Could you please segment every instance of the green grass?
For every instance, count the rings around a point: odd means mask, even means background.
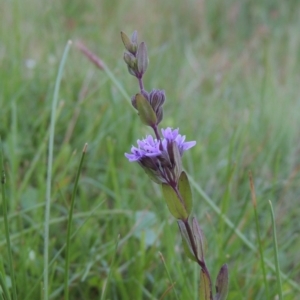
[[[200,269],[185,257],[177,224],[168,211],[159,186],[152,183],[137,164],[129,164],[124,155],[137,140],[150,132],[141,122],[128,102],[128,97],[138,92],[138,83],[128,72],[122,59],[123,47],[120,36],[121,30],[129,34],[137,28],[140,39],[147,43],[150,61],[145,80],[145,89],[164,88],[167,96],[162,126],[179,127],[188,140],[197,140],[197,145],[184,156],[184,167],[193,179],[194,211],[207,240],[207,264],[214,281],[222,264],[228,262],[230,282],[228,299],[266,299],[266,279],[270,300],[278,294],[280,284],[284,300],[297,299],[300,288],[299,189],[300,105],[299,91],[300,47],[300,3],[296,1],[177,1],[54,1],[49,2],[5,0],[0,2],[0,127],[6,180],[5,189],[10,249],[5,234],[5,200],[0,192],[0,225],[0,283],[4,291],[1,299],[44,299],[44,234],[47,162],[52,100],[60,62],[67,40],[81,40],[106,63],[107,70],[101,71],[91,64],[75,47],[71,46],[65,65],[59,91],[54,133],[51,200],[49,224],[49,262],[48,283],[49,299],[64,299],[65,263],[69,262],[69,299],[161,299],[196,299]],[[83,164],[75,197],[69,251],[65,250],[69,214],[82,148],[86,142],[89,146]],[[257,205],[255,214],[252,207],[248,175],[249,170],[253,175]],[[277,237],[277,258],[274,257],[273,230],[269,201],[273,205]],[[9,260],[10,254],[15,275],[16,297]],[[277,265],[281,267],[281,286],[278,278]],[[261,261],[265,261],[265,276]],[[256,223],[261,234],[258,239]]]

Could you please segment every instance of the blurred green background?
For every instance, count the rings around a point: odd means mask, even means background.
[[[144,80],[146,89],[164,89],[167,96],[162,127],[178,127],[188,140],[197,140],[197,146],[185,154],[184,163],[186,170],[244,235],[256,246],[255,224],[247,171],[252,171],[257,195],[259,219],[266,257],[273,262],[271,224],[268,200],[272,201],[275,210],[281,270],[295,283],[300,281],[299,197],[300,191],[300,90],[300,1],[243,0],[131,1],[127,0],[79,1],[1,0],[0,5],[0,132],[3,143],[8,184],[10,227],[19,298],[40,299],[43,268],[43,232],[48,132],[55,79],[63,50],[68,40],[74,42],[68,57],[61,85],[55,139],[50,238],[50,259],[56,259],[50,270],[52,299],[62,299],[64,252],[58,253],[66,240],[66,226],[71,193],[84,142],[89,144],[75,205],[73,232],[77,231],[71,243],[70,299],[99,299],[106,285],[106,299],[160,299],[170,285],[166,270],[157,252],[162,253],[175,286],[164,299],[175,299],[174,288],[180,299],[197,299],[199,269],[184,256],[176,222],[169,213],[158,185],[151,183],[138,164],[129,164],[124,155],[137,140],[151,132],[141,122],[114,82],[103,72],[90,63],[74,45],[79,40],[102,59],[130,96],[138,92],[138,84],[125,67],[120,31],[130,34],[138,29],[139,41],[146,41],[151,62]],[[228,262],[230,275],[230,291],[228,299],[266,299],[258,253],[252,252],[194,191],[194,213],[202,227],[207,240],[207,263],[214,279],[222,263]],[[283,288],[285,299],[297,299],[298,289],[284,279]],[[267,269],[271,300],[278,294],[274,273]],[[1,230],[1,262],[5,271],[7,258],[4,234]],[[115,263],[111,270],[111,278],[107,281],[118,233],[120,241]]]

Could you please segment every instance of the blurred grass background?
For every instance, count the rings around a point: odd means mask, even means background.
[[[133,1],[108,0],[98,1],[90,0],[36,1],[1,0],[0,5],[1,16],[0,51],[0,133],[3,141],[8,184],[10,228],[19,299],[40,299],[43,268],[43,231],[48,130],[55,78],[64,47],[68,40],[81,40],[104,61],[130,96],[138,91],[137,81],[127,72],[123,58],[123,47],[120,37],[121,30],[129,34],[138,29],[139,41],[147,41],[150,63],[145,79],[145,89],[165,89],[167,97],[163,127],[178,127],[188,140],[196,140],[198,145],[184,156],[185,167],[194,179],[253,244],[257,244],[247,171],[252,170],[258,201],[258,211],[266,258],[273,260],[270,215],[267,201],[272,200],[275,209],[281,270],[294,282],[300,282],[299,196],[300,192],[300,95],[299,91],[300,73],[300,1],[243,0]],[[67,60],[60,92],[60,102],[56,127],[50,237],[50,259],[56,258],[50,270],[51,299],[62,299],[64,254],[58,252],[65,243],[68,211],[74,178],[84,143],[89,145],[76,201],[73,229],[76,233],[71,246],[70,299],[99,299],[106,283],[107,299],[159,299],[170,284],[167,274],[158,254],[162,253],[180,299],[196,299],[199,269],[184,256],[176,222],[169,214],[158,186],[151,183],[139,166],[128,163],[124,155],[137,140],[150,132],[140,121],[117,88],[105,73],[96,68],[73,46]],[[266,299],[258,255],[250,251],[195,192],[194,213],[202,227],[208,243],[207,260],[214,279],[222,263],[228,262],[230,275],[230,291],[228,299]],[[283,285],[285,299],[297,299],[297,290],[284,280]],[[274,273],[268,268],[270,299],[275,299],[277,293]],[[109,283],[107,279],[118,233],[121,239]],[[6,271],[6,243],[1,230],[1,269]],[[173,291],[164,299],[175,299]]]

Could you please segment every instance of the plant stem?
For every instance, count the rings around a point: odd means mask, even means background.
[[[280,269],[278,255],[278,247],[276,231],[275,222],[275,218],[272,204],[270,200],[269,200],[271,216],[272,221],[273,239],[274,254],[275,260],[276,273],[277,281],[277,285],[278,289],[279,297],[280,300],[283,300],[282,285],[280,273]]]
[[[206,273],[207,277],[209,280],[210,299],[212,300],[213,299],[212,294],[212,283],[211,278],[209,272],[207,268],[204,259],[202,262],[198,257],[196,245],[194,238],[194,234],[193,233],[190,225],[188,219],[184,221],[183,221],[187,230],[192,249],[194,253],[194,255],[197,260],[197,262],[201,268],[204,273]]]
[[[142,94],[145,90],[144,91],[144,86],[142,78],[143,77],[139,78],[138,79],[140,90],[140,91]]]
[[[81,158],[79,166],[77,172],[76,176],[73,190],[71,199],[71,203],[69,213],[67,231],[66,249],[66,253],[65,258],[66,256],[65,265],[64,286],[64,299],[67,300],[69,299],[69,286],[68,282],[69,276],[70,254],[70,248],[71,232],[73,213],[74,205],[75,201],[75,197],[77,190],[79,178],[87,148],[87,144],[86,143],[83,149]]]
[[[10,274],[12,285],[12,289],[13,295],[12,299],[15,300],[17,299],[16,284],[14,271],[12,257],[12,253],[11,249],[10,238],[8,222],[8,209],[5,186],[6,182],[6,178],[4,169],[3,150],[1,138],[0,137],[0,141],[1,149],[0,147],[1,155],[1,178],[2,194],[3,210],[4,220],[5,234],[8,253],[8,262]]]

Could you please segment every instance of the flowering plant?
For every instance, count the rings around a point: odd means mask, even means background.
[[[163,105],[166,99],[164,90],[152,90],[149,94],[144,87],[143,78],[148,66],[148,57],[146,44],[143,42],[138,45],[137,34],[135,30],[130,39],[125,33],[121,32],[121,37],[125,47],[124,58],[130,74],[138,79],[140,91],[136,95],[132,97],[132,105],[137,111],[142,122],[153,129],[155,138],[149,134],[146,138],[137,141],[137,147],[132,145],[131,153],[125,153],[126,158],[131,162],[137,162],[144,170],[154,182],[161,185],[164,197],[170,212],[177,220],[183,243],[184,250],[187,256],[194,261],[200,266],[200,281],[199,300],[226,300],[228,292],[228,269],[226,263],[222,266],[218,274],[215,285],[216,293],[213,293],[212,282],[211,277],[206,265],[204,257],[204,235],[196,219],[191,217],[192,205],[193,205],[191,189],[187,175],[183,170],[182,163],[182,156],[184,152],[196,145],[196,141],[185,142],[185,136],[179,134],[179,129],[173,129],[169,127],[165,129],[161,129],[161,135],[158,126],[163,118]]]

